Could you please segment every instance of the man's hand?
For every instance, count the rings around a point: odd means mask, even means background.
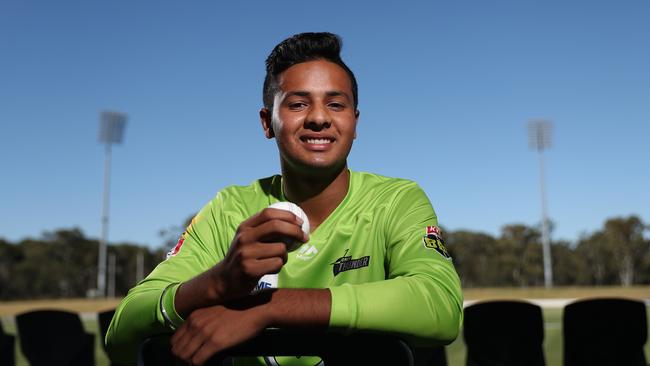
[[[296,240],[305,243],[309,237],[301,230],[302,220],[290,212],[278,209],[266,208],[240,224],[228,252],[223,260],[207,271],[180,286],[175,297],[175,309],[182,316],[188,315],[194,310],[201,308],[225,303],[229,301],[241,298],[249,294],[263,275],[271,273],[278,273],[287,260],[287,248],[282,239]]]
[[[292,213],[285,210],[267,208],[240,224],[226,256],[211,272],[215,282],[221,285],[221,297],[227,300],[240,298],[250,293],[263,275],[271,273],[278,273],[287,260],[287,248],[282,239],[287,238],[305,243],[309,237],[301,230],[302,220]]]
[[[227,304],[207,307],[194,311],[172,337],[172,353],[179,358],[194,365],[202,364],[216,353],[244,342],[259,334],[265,328],[271,326],[286,328],[302,327],[317,328],[325,328],[329,323],[331,304],[331,295],[329,289],[274,289],[258,292]]]
[[[260,307],[237,308],[225,305],[218,305],[195,310],[171,338],[172,352],[178,358],[192,365],[201,365],[216,353],[250,339],[259,333],[268,325],[268,321]]]

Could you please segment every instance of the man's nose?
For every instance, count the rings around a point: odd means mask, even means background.
[[[306,117],[305,122],[305,128],[316,130],[320,130],[324,128],[329,128],[331,124],[331,116],[327,107],[322,105],[312,105]]]

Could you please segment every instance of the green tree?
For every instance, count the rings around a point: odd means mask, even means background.
[[[97,243],[84,237],[82,232],[78,229],[63,229],[49,233],[45,233],[42,240],[34,239],[23,240],[19,244],[22,254],[12,267],[12,282],[14,295],[23,298],[43,298],[84,297],[88,287],[93,285],[96,278]]]
[[[580,274],[586,272],[586,267],[584,261],[577,255],[570,242],[564,241],[552,243],[551,250],[553,273],[553,279],[554,285],[560,286],[577,285],[579,282]]]
[[[21,247],[10,243],[0,238],[0,299],[4,300],[13,298],[19,295],[18,287],[14,285],[15,279],[13,275],[15,272],[15,265],[24,259],[24,255]]]
[[[499,241],[502,249],[514,257],[506,263],[514,262],[511,271],[512,280],[516,285],[523,286],[538,286],[543,285],[543,275],[542,248],[540,242],[540,233],[537,229],[521,224],[510,224],[502,227],[501,234]]]
[[[644,256],[647,255],[649,248],[648,244],[643,235],[646,227],[639,217],[633,215],[628,217],[619,217],[610,219],[605,222],[603,233],[606,244],[611,248],[621,286],[629,286],[633,284],[637,270],[642,264]]]
[[[16,244],[0,239],[0,299],[58,298],[85,297],[89,289],[96,288],[97,270],[98,240],[85,237],[81,230],[74,228],[44,233],[42,237],[37,239],[25,239]],[[142,253],[144,260],[144,275],[148,274],[164,257],[164,249],[154,250],[128,243],[124,243],[117,245],[110,245],[107,251],[116,255],[117,263],[115,283],[117,295],[123,295],[135,284],[137,253]]]
[[[576,254],[581,260],[584,266],[584,270],[578,273],[578,284],[583,285],[604,285],[616,283],[616,273],[615,264],[613,258],[613,248],[607,244],[603,231],[596,231],[590,235],[584,236],[579,240],[575,250]]]
[[[500,284],[499,261],[498,249],[495,238],[487,234],[473,232],[464,230],[446,233],[446,243],[452,257],[463,287],[494,286]]]

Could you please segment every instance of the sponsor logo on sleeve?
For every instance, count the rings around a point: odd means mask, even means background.
[[[353,270],[369,266],[370,256],[366,256],[356,259],[352,259],[352,257],[346,255],[349,250],[347,248],[343,256],[339,258],[333,263],[330,264],[333,265],[333,275],[335,276],[342,272]]]
[[[423,238],[423,243],[425,248],[435,250],[446,259],[452,259],[447,250],[439,228],[435,226],[427,226],[425,231],[425,235]]]
[[[167,259],[176,255],[180,250],[184,242],[184,238],[185,234],[184,232],[179,239],[176,245],[167,253],[166,258]]]
[[[199,218],[200,217],[200,213],[195,216],[194,216],[185,230],[181,235],[176,245],[167,253],[166,258],[167,259],[171,258],[169,257],[174,257],[180,250],[185,240],[185,236],[186,236],[188,232]]]

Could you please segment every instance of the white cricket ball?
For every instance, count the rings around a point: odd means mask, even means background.
[[[292,213],[303,220],[302,226],[301,227],[303,232],[308,235],[310,234],[310,224],[307,216],[305,212],[297,205],[291,202],[277,202],[270,205],[269,208],[279,209],[288,211]],[[294,242],[293,240],[289,242],[286,242],[288,251],[291,251],[296,249],[303,244],[299,242]]]

